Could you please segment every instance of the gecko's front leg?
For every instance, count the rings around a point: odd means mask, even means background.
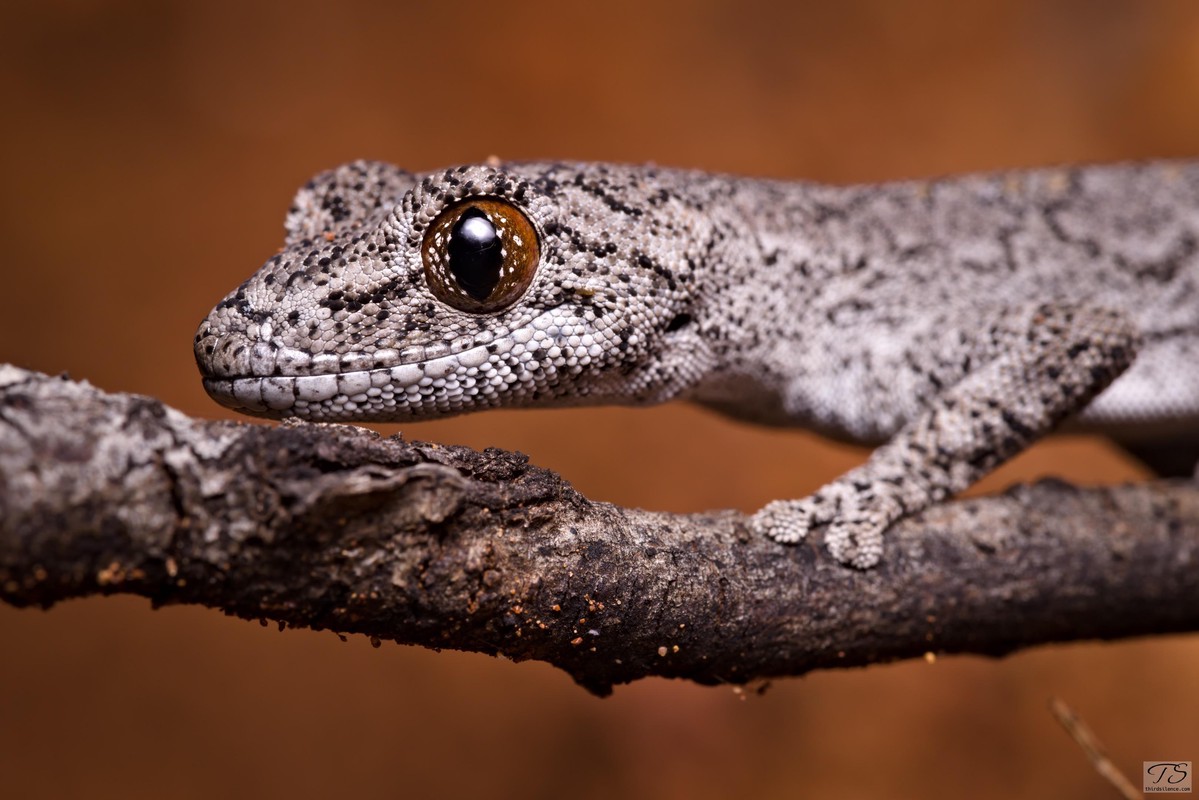
[[[772,501],[750,519],[755,530],[781,543],[798,543],[815,526],[827,526],[825,538],[830,553],[842,562],[865,570],[881,558],[883,533],[892,523],[961,491],[1081,409],[1131,364],[1139,340],[1134,326],[1123,314],[1100,308],[1060,303],[1004,311],[991,325],[981,326],[959,375],[946,376],[953,382],[929,403],[925,412],[907,424],[863,464],[804,499]]]

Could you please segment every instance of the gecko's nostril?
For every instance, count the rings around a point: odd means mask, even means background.
[[[226,334],[220,336],[210,335],[197,342],[195,352],[197,363],[203,376],[207,378],[224,378],[245,376],[251,374],[251,348],[243,336],[235,334]]]

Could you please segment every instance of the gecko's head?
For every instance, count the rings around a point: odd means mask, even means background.
[[[619,182],[637,179],[601,166],[560,165],[456,168],[421,178],[379,163],[357,162],[319,176],[300,191],[288,218],[286,247],[216,307],[199,327],[193,346],[207,392],[220,403],[254,415],[328,420],[398,421],[506,406],[657,402],[680,394],[706,370],[710,356],[697,331],[684,276],[694,265],[673,221],[661,229],[655,220],[671,213],[663,197],[642,207],[635,201],[648,193]]]

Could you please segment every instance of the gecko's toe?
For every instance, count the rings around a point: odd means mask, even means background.
[[[825,536],[826,545],[831,555],[839,562],[863,570],[872,568],[880,561],[883,551],[883,532],[886,526],[864,521],[851,521],[840,520],[831,524]]]
[[[781,500],[771,502],[751,517],[750,523],[754,532],[767,537],[781,544],[796,544],[802,541],[813,527],[826,521],[830,515],[830,509],[826,508],[826,502],[817,496],[800,500]]]
[[[904,514],[899,500],[887,495],[869,495],[859,496],[843,504],[842,513],[831,523],[825,536],[826,545],[831,555],[842,563],[860,569],[868,569],[880,562],[883,551],[883,533]]]
[[[794,544],[802,541],[811,529],[826,524],[825,542],[830,554],[840,563],[860,569],[870,569],[882,559],[884,531],[904,514],[902,505],[895,496],[851,484],[832,484],[812,496],[799,500],[783,500],[771,502],[750,519],[754,531],[782,544]]]

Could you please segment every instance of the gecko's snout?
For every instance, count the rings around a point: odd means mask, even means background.
[[[195,353],[205,391],[219,404],[241,412],[260,416],[279,417],[292,415],[295,404],[297,379],[293,370],[302,369],[312,361],[307,355],[282,348],[269,341],[253,340],[241,333],[205,335],[201,332],[196,338]]]
[[[237,379],[243,379],[251,374],[251,347],[245,336],[239,333],[222,333],[221,328],[221,311],[218,306],[201,324],[195,336],[193,346],[195,359],[202,378],[202,385],[209,396],[223,406],[241,411],[251,411],[238,401],[234,393],[234,385]]]
[[[249,357],[251,349],[244,336],[213,333],[205,333],[203,326],[195,341],[194,350],[197,364],[201,373],[204,378],[228,378],[246,376],[251,374]]]
[[[281,347],[271,340],[271,322],[247,324],[244,330],[234,328],[224,308],[218,307],[202,323],[194,339],[194,354],[206,392],[220,404],[246,413],[281,417],[294,403],[294,394],[289,386],[287,392],[275,391],[270,395],[276,400],[268,405],[263,400],[265,382],[284,383],[295,379],[280,376],[299,374],[310,365],[311,359],[307,354]],[[289,399],[288,404],[281,403],[285,394]]]
[[[319,368],[320,356],[313,357],[303,351],[282,346],[271,340],[239,333],[229,333],[221,335],[197,335],[195,347],[196,362],[204,378],[241,378],[256,377],[263,378],[284,375],[294,376],[312,374],[314,366]],[[337,362],[341,360],[335,356],[327,356],[324,361]]]

